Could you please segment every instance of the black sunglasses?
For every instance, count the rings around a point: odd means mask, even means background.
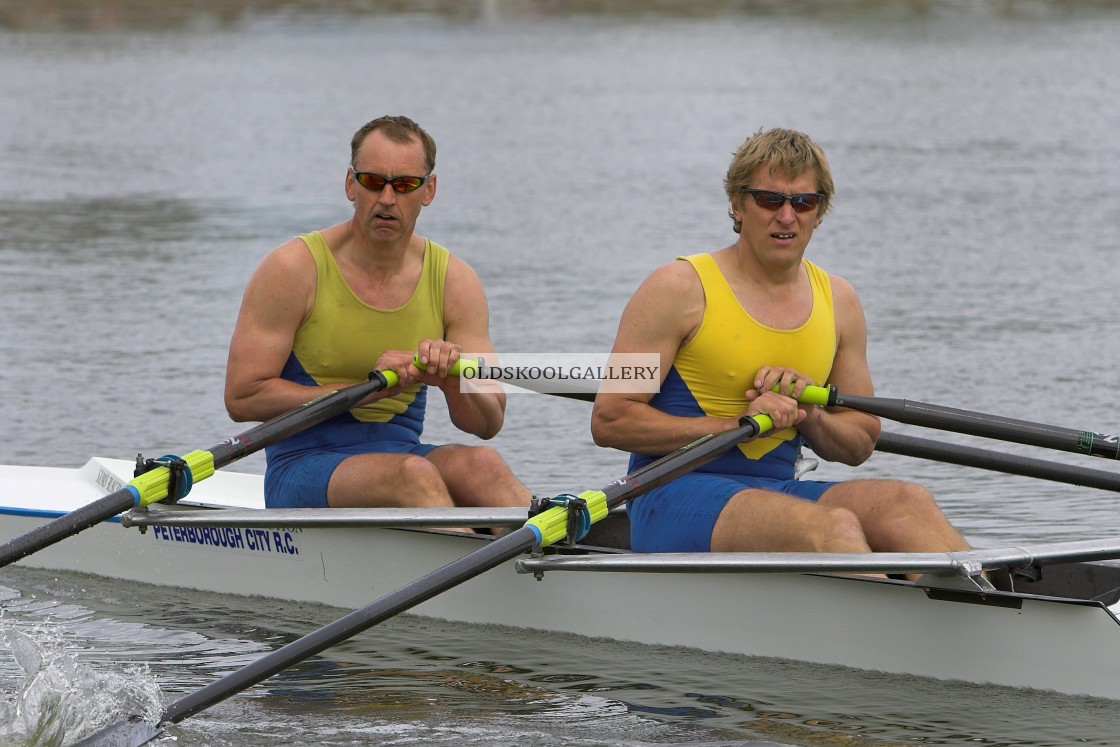
[[[375,172],[365,172],[357,171],[350,168],[356,181],[368,190],[375,192],[381,192],[388,183],[396,193],[409,193],[418,189],[428,181],[431,175],[419,176],[399,176],[391,178]]]
[[[752,189],[743,187],[741,192],[751,195],[759,207],[773,211],[779,210],[788,199],[794,211],[801,213],[811,211],[818,206],[825,196],[820,193],[800,193],[791,195],[769,190]]]

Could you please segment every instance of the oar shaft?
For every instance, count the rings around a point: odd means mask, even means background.
[[[887,418],[901,423],[1087,455],[1115,459],[1120,458],[1120,439],[1116,436],[1038,423],[909,400],[842,394],[833,387],[807,387],[799,399],[802,403],[845,407]]]
[[[370,394],[395,385],[399,379],[393,371],[371,373],[369,380],[330,393],[248,430],[211,448],[208,452],[196,451],[187,456],[189,462],[205,463],[206,471],[201,470],[193,477],[196,481],[212,475],[214,470],[281,440],[286,437],[349,410]],[[130,485],[9,541],[0,547],[0,567],[10,564],[134,507],[161,500],[167,496],[171,473],[165,466],[134,479]]]
[[[6,566],[57,542],[113,517],[135,506],[135,495],[126,488],[114,492],[94,502],[45,524],[9,541],[0,547],[0,567]]]
[[[541,544],[548,544],[536,526],[554,526],[566,518],[568,509],[554,506],[514,532],[494,540],[481,549],[431,572],[417,581],[385,596],[283,647],[167,706],[162,715],[162,723],[176,723],[295,664],[491,569]],[[703,438],[605,486],[599,491],[609,508],[636,497],[717,457],[743,440],[774,427],[768,416],[759,415],[747,420],[741,427]]]
[[[668,455],[664,456],[603,488],[602,492],[607,496],[607,507],[611,508],[668,482],[716,458],[743,440],[772,429],[773,424],[769,416],[760,414],[744,420],[744,426],[716,434],[705,436]]]
[[[1092,488],[1120,492],[1120,475],[1108,471],[1074,466],[1043,460],[925,439],[912,436],[882,431],[875,447],[878,451],[978,468]],[[830,405],[831,389],[823,387],[815,387],[816,392],[810,391],[808,404]],[[547,392],[553,396],[593,402],[596,395],[586,392]],[[889,414],[885,408],[880,411],[883,416],[892,420],[898,409],[894,405]],[[1093,433],[1098,445],[1111,437]],[[846,402],[852,402],[851,396],[842,398]],[[1105,456],[1112,456],[1106,451]]]
[[[416,581],[336,620],[329,624],[260,658],[248,665],[167,706],[162,715],[162,723],[176,723],[309,657],[319,653],[478,575],[531,549],[537,544],[537,534],[531,529],[524,526],[460,560],[439,568]]]
[[[574,382],[566,382],[575,388],[569,389],[556,388],[558,382],[515,376],[510,372],[517,370],[487,365],[484,358],[460,359],[463,378],[509,384],[522,390],[590,402],[594,402],[599,384],[598,379],[579,379]],[[593,383],[595,387],[594,391],[580,387]]]
[[[1080,467],[1044,460],[961,445],[945,443],[908,435],[882,431],[875,447],[877,451],[919,458],[1080,486],[1120,492],[1120,475],[1109,471]]]
[[[369,380],[330,393],[249,429],[243,433],[219,443],[208,450],[213,455],[215,470],[280,441],[289,436],[341,414],[351,409],[368,396],[382,389],[394,386],[399,380],[393,371],[382,372],[371,372]]]

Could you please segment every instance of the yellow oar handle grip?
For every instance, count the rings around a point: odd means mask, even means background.
[[[476,372],[482,364],[482,359],[460,358],[451,368],[449,374],[457,376],[463,375],[463,372],[468,370]],[[399,375],[394,371],[389,369],[370,372],[370,379],[379,377],[385,381],[384,388],[388,389],[393,387],[400,383]],[[419,369],[424,370],[424,365],[420,362],[419,355],[415,355],[413,359],[413,364]]]
[[[752,420],[757,429],[754,434],[749,434],[753,436],[770,431],[775,427],[772,419],[768,414],[760,413],[755,415],[743,415],[739,420],[739,427],[747,426]]]
[[[449,372],[450,375],[461,376],[467,370],[476,371],[482,364],[481,359],[465,358],[459,358],[452,366]],[[419,370],[425,370],[425,365],[421,363],[418,353],[413,359],[413,363]],[[395,385],[398,381],[394,381],[390,386]],[[396,373],[392,374],[396,379]],[[381,372],[385,374],[392,372]]]
[[[809,385],[805,387],[802,393],[797,397],[797,401],[802,404],[809,404],[823,406],[829,406],[834,404],[835,391],[835,387],[830,386],[826,387]],[[771,390],[780,393],[779,384],[776,384]]]
[[[834,391],[834,387],[807,386],[797,399],[799,403],[823,406],[829,406],[832,402],[832,398]]]

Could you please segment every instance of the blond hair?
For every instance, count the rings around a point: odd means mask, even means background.
[[[768,166],[771,172],[794,178],[812,170],[817,178],[817,191],[825,196],[818,207],[818,225],[831,206],[834,186],[828,162],[822,149],[803,133],[787,129],[775,128],[757,132],[746,140],[735,153],[727,173],[724,184],[728,198],[733,205],[740,207],[744,198],[742,190],[752,188],[751,180],[761,166]],[[733,211],[729,209],[735,233],[741,232],[741,221],[736,218]]]

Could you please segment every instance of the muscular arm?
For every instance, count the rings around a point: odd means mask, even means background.
[[[657,353],[660,358],[660,371],[662,384],[680,348],[695,332],[703,318],[704,296],[699,279],[689,264],[677,261],[656,269],[642,284],[629,301],[622,315],[612,353]],[[738,427],[737,418],[675,416],[659,411],[649,404],[652,394],[603,392],[598,395],[593,409],[591,427],[593,438],[598,445],[647,454],[665,454],[682,447],[705,435]],[[779,427],[791,426],[782,419],[797,416],[796,403],[771,393],[766,399],[760,398],[748,408],[747,413],[771,412]],[[778,399],[785,399],[787,404],[774,404]]]
[[[225,404],[230,417],[236,421],[264,421],[300,406],[319,396],[337,390],[338,386],[306,386],[282,379],[280,374],[291,352],[297,329],[311,311],[317,274],[314,261],[305,244],[300,239],[293,239],[276,248],[262,260],[248,283],[231,341],[226,373]],[[371,400],[395,394],[395,388],[372,395]],[[402,360],[401,368],[408,364]]]
[[[485,354],[494,352],[489,333],[489,315],[487,301],[482,284],[475,272],[467,263],[452,255],[449,259],[445,284],[444,309],[445,340],[472,354]],[[451,421],[459,429],[484,439],[494,438],[504,424],[505,394],[496,388],[472,392],[461,391],[459,376],[446,376],[447,366],[455,361],[446,359],[436,362],[439,372],[421,377],[424,382],[439,387],[445,396]],[[419,354],[424,355],[423,342]]]
[[[880,420],[875,416],[844,408],[827,408],[806,407],[807,415],[797,426],[813,451],[823,459],[854,465],[862,464],[872,453],[880,431]],[[839,339],[837,352],[828,384],[835,385],[842,393],[869,396],[874,393],[867,358],[867,329],[863,310],[857,294],[850,284],[842,278],[832,275],[837,330]]]

